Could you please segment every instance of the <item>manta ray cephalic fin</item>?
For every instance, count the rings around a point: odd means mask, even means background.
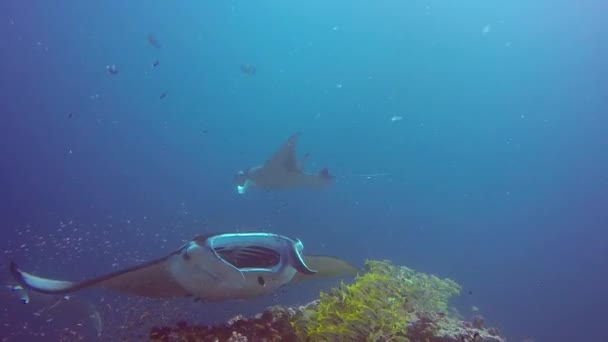
[[[303,259],[307,266],[316,271],[314,274],[309,274],[297,273],[291,282],[294,283],[302,281],[324,279],[322,278],[343,277],[352,277],[361,271],[358,268],[351,264],[341,259],[329,256],[304,256]]]

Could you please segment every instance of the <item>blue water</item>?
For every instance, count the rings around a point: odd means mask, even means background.
[[[166,254],[197,234],[209,231],[270,231],[303,239],[306,253],[330,254],[361,264],[366,258],[385,259],[422,271],[456,279],[463,287],[463,295],[452,302],[468,318],[474,306],[513,342],[529,337],[537,341],[604,341],[605,309],[608,305],[606,262],[608,258],[608,142],[605,131],[608,126],[608,28],[605,2],[589,0],[485,1],[345,1],[39,1],[4,1],[0,3],[0,196],[2,268],[12,258],[28,270],[60,278],[79,279]],[[250,302],[208,305],[140,300],[93,290],[82,295],[101,309],[106,339],[139,330],[145,335],[148,322],[169,322],[184,318],[207,323],[240,313],[255,313],[270,303],[297,304],[312,300],[319,290],[336,284],[327,281]],[[231,182],[236,171],[263,162],[289,135],[300,130],[299,154],[310,153],[307,169],[313,173],[326,166],[336,178],[331,188],[315,191],[259,192],[240,196]],[[52,323],[37,320],[16,301],[2,301],[0,336],[27,340],[24,324],[44,330]],[[240,64],[256,65],[255,76],[242,73]],[[148,44],[148,33],[159,39],[160,49]],[[116,65],[120,73],[110,76],[105,65]],[[69,310],[54,315],[65,318]]]

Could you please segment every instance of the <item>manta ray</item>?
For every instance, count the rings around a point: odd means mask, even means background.
[[[346,261],[327,256],[306,256],[302,254],[303,246],[302,241],[276,234],[262,232],[246,233],[207,234],[196,237],[168,255],[158,259],[90,279],[76,282],[44,278],[22,271],[15,263],[11,261],[10,270],[15,280],[25,288],[41,293],[63,295],[89,288],[101,288],[113,290],[132,295],[156,298],[193,297],[197,300],[214,301],[251,298],[268,294],[285,285],[302,281],[330,277],[343,277],[355,275],[358,269]]]
[[[23,318],[27,319],[30,315],[34,315],[34,319],[53,320],[53,327],[45,325],[45,335],[52,336],[52,330],[62,329],[61,327],[65,325],[72,326],[79,325],[83,325],[88,329],[93,329],[97,337],[101,336],[103,329],[103,321],[100,313],[95,304],[81,297],[65,295],[61,296],[50,295],[33,292],[29,292],[21,285],[11,283],[0,285],[0,302],[7,304],[18,299],[22,304],[26,305],[25,309],[12,306],[5,307],[4,311],[13,319],[20,320]]]
[[[323,187],[331,184],[333,178],[329,173],[328,169],[324,168],[317,174],[308,174],[303,172],[303,162],[298,162],[296,158],[296,147],[299,136],[299,132],[289,137],[287,141],[274,153],[274,155],[261,166],[252,167],[245,171],[240,171],[235,178],[235,182],[237,186],[237,190],[240,194],[244,194],[253,187],[269,190],[277,190],[299,188],[314,188]]]

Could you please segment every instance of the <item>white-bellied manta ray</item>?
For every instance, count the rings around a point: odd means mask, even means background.
[[[11,262],[10,271],[19,284],[28,289],[41,293],[62,295],[93,287],[109,289],[133,295],[157,298],[165,298],[191,296],[204,301],[216,301],[236,299],[245,299],[268,294],[285,285],[302,281],[330,277],[346,277],[355,275],[359,270],[348,262],[333,257],[323,256],[306,256],[302,254],[303,245],[301,241],[277,234],[259,232],[245,233],[207,234],[196,237],[171,254],[161,258],[94,278],[77,282],[50,279],[39,277],[21,270],[15,263]]]
[[[303,171],[303,162],[299,162],[296,158],[296,147],[299,136],[299,131],[291,136],[287,140],[264,165],[252,167],[245,171],[240,171],[235,178],[235,182],[237,186],[237,190],[241,195],[254,187],[267,190],[278,190],[298,188],[317,188],[326,186],[332,183],[333,178],[329,173],[327,168],[323,168],[318,174],[308,174]]]

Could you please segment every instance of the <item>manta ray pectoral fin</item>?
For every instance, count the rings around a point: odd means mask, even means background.
[[[188,294],[186,290],[178,284],[169,270],[169,266],[174,259],[181,260],[180,254],[174,254],[167,257],[115,272],[103,277],[97,286],[135,295],[156,298],[180,297]]]
[[[21,271],[15,263],[11,261],[10,267],[10,271],[16,281],[24,287],[41,293],[50,294],[65,294],[74,291],[75,283],[68,281],[63,281],[43,278],[35,276],[26,272]]]
[[[279,148],[269,160],[265,163],[264,168],[271,169],[280,170],[284,172],[300,172],[299,164],[296,158],[296,149],[297,141],[299,137],[300,133],[296,132],[290,136],[286,142]]]
[[[300,173],[291,175],[286,182],[292,187],[309,188],[321,188],[330,185],[332,182],[333,177],[324,169],[321,174],[314,174]]]
[[[311,274],[297,273],[291,282],[297,282],[307,280],[315,280],[324,278],[339,277],[348,277],[355,276],[359,271],[359,269],[353,265],[341,259],[329,256],[304,256],[304,261],[310,268],[315,270],[317,273]]]
[[[185,290],[174,280],[168,270],[168,264],[171,258],[178,258],[178,255],[173,254],[167,257],[107,274],[99,277],[78,282],[74,282],[49,279],[36,276],[20,270],[13,262],[10,269],[12,274],[21,285],[34,291],[47,294],[53,294],[62,295],[88,288],[97,287],[110,289],[125,293],[148,297],[163,298],[179,296],[183,296],[187,294]]]

